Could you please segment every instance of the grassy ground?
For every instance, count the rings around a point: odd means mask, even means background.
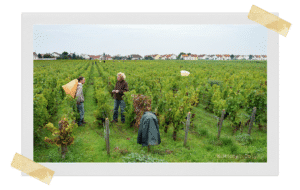
[[[103,126],[97,126],[95,122],[95,118],[93,113],[96,108],[95,100],[93,96],[94,90],[92,85],[88,85],[85,97],[85,101],[84,105],[86,126],[79,127],[74,131],[75,139],[74,144],[68,147],[65,161],[61,159],[58,147],[54,145],[50,145],[46,148],[34,148],[34,161],[39,162],[120,162],[127,161],[131,162],[136,161],[155,161],[155,159],[164,162],[267,162],[267,135],[265,131],[260,131],[256,126],[252,129],[251,140],[245,135],[247,131],[246,128],[242,133],[239,131],[234,134],[230,123],[226,119],[223,123],[220,140],[216,140],[217,134],[217,120],[213,114],[207,112],[201,104],[193,109],[192,113],[196,114],[194,118],[188,135],[187,146],[183,147],[184,135],[184,129],[177,133],[177,140],[173,141],[172,136],[173,130],[172,125],[166,134],[160,126],[161,144],[157,146],[152,146],[149,154],[147,148],[137,144],[137,131],[120,122],[120,110],[119,113],[119,123],[115,124],[110,124],[110,156],[107,155]],[[96,70],[93,70],[90,83],[92,83],[92,76],[97,76]],[[111,109],[113,109],[113,99],[111,99]],[[53,121],[58,123],[58,117]],[[58,110],[59,115],[62,110]]]

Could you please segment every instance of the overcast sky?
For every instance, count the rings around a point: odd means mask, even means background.
[[[56,52],[61,53],[64,51],[80,54],[100,55],[104,52],[111,55],[122,54],[120,55],[138,54],[142,55],[155,54],[178,54],[181,52],[196,54],[233,54],[237,55],[260,54],[267,54],[267,28],[255,23],[254,25],[34,25],[33,41],[33,51],[40,53],[49,53]]]

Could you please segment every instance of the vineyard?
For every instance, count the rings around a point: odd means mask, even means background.
[[[105,61],[105,63],[95,60],[57,60],[53,61],[34,61],[34,162],[41,162],[267,162],[267,61],[220,61],[198,60],[193,61],[175,60]],[[152,111],[157,115],[161,137],[161,144],[153,147],[149,153],[137,143],[137,116],[134,105],[134,97],[140,93],[150,98]],[[126,104],[125,113],[125,123],[110,124],[110,140],[111,154],[107,155],[104,137],[105,133],[103,124],[106,117],[112,122],[114,100],[111,93],[117,81],[117,72],[125,73],[129,89],[125,94],[123,98]],[[80,76],[84,76],[87,82],[83,85],[85,117],[87,124],[83,127],[78,127],[74,121],[80,117],[77,112],[76,101],[70,95],[66,95],[61,86]],[[61,122],[71,136],[68,143],[49,140],[50,137],[60,133],[56,129],[61,128]],[[183,146],[187,112],[191,112],[191,124],[188,134],[187,145]],[[256,110],[251,135],[247,134],[254,106]],[[225,111],[220,138],[217,138],[219,122],[223,109]],[[64,143],[68,148],[65,158],[61,158],[61,148]],[[189,76],[180,76],[180,70],[186,70],[190,72]]]

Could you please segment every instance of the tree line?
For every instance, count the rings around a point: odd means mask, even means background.
[[[77,55],[74,53],[72,55],[67,52],[63,52],[59,57],[56,58],[58,59],[79,59],[77,60],[85,59],[81,56]],[[39,52],[38,57],[39,58],[55,58],[54,56],[53,56],[49,53],[44,54],[43,57]]]
[[[80,60],[85,59],[81,56],[77,55],[74,53],[72,55],[67,52],[63,52],[57,59],[76,59]],[[131,57],[121,56],[116,56],[112,58],[115,60],[131,60]],[[56,58],[53,56],[49,53],[44,54],[43,57],[39,52],[38,57],[39,58]],[[191,53],[187,53],[181,52],[177,57],[176,59],[179,60],[181,56],[187,54],[187,55],[191,55]],[[147,56],[143,59],[148,60],[154,60],[154,58],[150,56]],[[233,55],[230,55],[231,60],[235,59],[236,56],[232,54]],[[249,55],[249,59],[250,61],[253,57],[253,55]],[[92,59],[91,57],[90,59]]]

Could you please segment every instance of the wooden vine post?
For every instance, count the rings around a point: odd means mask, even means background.
[[[255,117],[256,111],[256,107],[254,107],[251,117],[250,124],[249,125],[248,134],[251,135],[251,131]]]
[[[217,139],[219,139],[221,131],[221,129],[224,117],[225,111],[223,108],[221,117],[219,121],[219,123],[218,134]]]
[[[184,142],[184,146],[186,146],[188,132],[190,124],[190,117],[191,113],[189,112],[188,111],[187,121],[186,122],[185,137]]]
[[[110,151],[109,138],[109,121],[107,117],[105,121],[106,132],[105,136],[106,144],[107,154],[110,155]]]

